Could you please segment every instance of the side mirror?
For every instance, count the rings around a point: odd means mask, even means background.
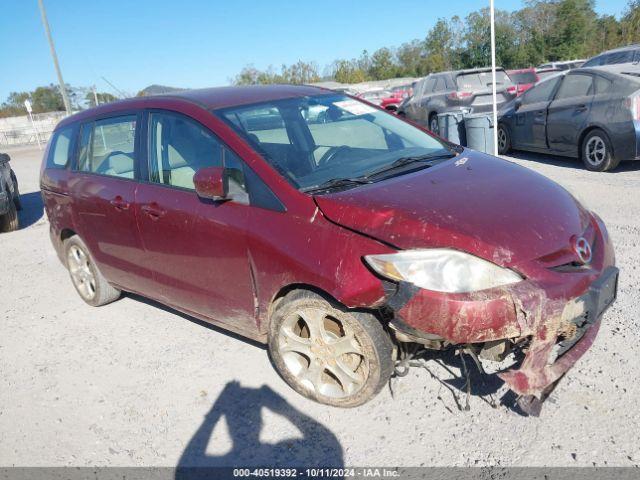
[[[522,105],[522,99],[519,97],[515,99],[514,107],[516,111],[519,110]]]
[[[206,167],[198,170],[194,175],[193,179],[197,195],[202,198],[217,201],[228,200],[228,185],[226,173],[224,167]]]

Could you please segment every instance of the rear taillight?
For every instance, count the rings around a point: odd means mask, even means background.
[[[459,100],[471,97],[473,95],[472,92],[459,91],[455,91],[448,94],[448,98],[452,100]]]
[[[640,90],[631,96],[627,98],[625,102],[627,106],[631,111],[632,116],[635,121],[640,121]]]
[[[507,91],[509,94],[513,94],[513,95],[517,94],[518,87],[514,85],[513,86],[509,86],[507,89]]]

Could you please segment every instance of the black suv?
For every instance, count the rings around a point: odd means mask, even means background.
[[[4,153],[0,153],[0,232],[7,232],[17,230],[19,225],[17,211],[21,209],[20,198],[17,179],[10,165],[10,158],[8,154]]]

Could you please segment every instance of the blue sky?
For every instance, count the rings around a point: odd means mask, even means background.
[[[317,62],[321,68],[335,59],[356,57],[364,48],[371,52],[383,46],[396,46],[415,38],[422,38],[439,17],[463,16],[489,4],[478,0],[435,1],[431,0],[324,0],[320,1],[248,0],[119,0],[99,1],[77,0],[44,0],[65,81],[75,86],[97,85],[98,91],[113,91],[100,77],[105,77],[120,89],[132,93],[153,83],[194,88],[226,84],[244,66],[251,63],[260,68],[303,60]],[[0,102],[5,100],[9,92],[26,90],[57,81],[35,0],[10,0],[3,4],[0,20]],[[620,15],[628,0],[597,0],[597,12]],[[513,10],[522,7],[522,0],[494,0],[498,9]]]

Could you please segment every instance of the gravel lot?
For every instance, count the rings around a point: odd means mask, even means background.
[[[525,465],[548,466],[637,466],[640,462],[640,362],[637,354],[640,337],[640,164],[623,164],[618,172],[590,173],[574,162],[536,155],[521,155],[514,161],[538,171],[566,187],[605,220],[615,244],[621,275],[618,301],[607,313],[595,345],[557,387],[538,418],[524,417],[502,405],[494,409],[477,394],[495,387],[475,382],[470,412],[459,411],[448,386],[461,387],[441,366],[431,361],[430,372],[417,369],[394,384],[394,397],[388,389],[363,407],[345,411],[315,404],[297,395],[276,375],[264,348],[138,297],[129,296],[103,308],[91,308],[81,301],[49,242],[47,222],[37,188],[41,153],[36,149],[9,150],[23,195],[22,229],[0,237],[0,466],[276,465],[443,466]]]

